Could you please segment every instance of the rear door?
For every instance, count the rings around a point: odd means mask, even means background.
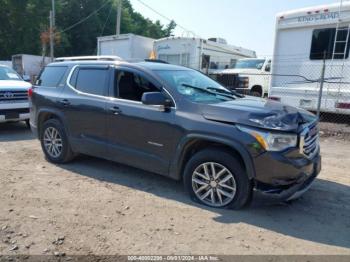
[[[41,73],[34,86],[34,91],[29,103],[30,109],[30,121],[32,126],[36,127],[38,113],[38,110],[54,110],[58,107],[60,107],[59,103],[61,94],[64,89],[65,85],[65,80],[69,72],[68,66],[62,65],[63,66],[56,65],[54,66],[46,66]]]
[[[85,66],[75,66],[67,80],[67,85],[60,98],[60,103],[65,116],[73,150],[91,155],[106,157],[106,104],[108,89],[110,82],[111,70],[108,65],[93,65]]]

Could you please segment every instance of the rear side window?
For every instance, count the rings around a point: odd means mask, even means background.
[[[106,88],[108,77],[108,69],[88,68],[83,68],[78,71],[76,76],[72,75],[74,80],[75,80],[75,85],[74,85],[76,89],[82,92],[90,94],[104,96],[106,93]],[[76,80],[74,78],[76,77]]]
[[[39,80],[38,78],[37,84],[38,86],[51,87],[57,87],[61,82],[67,70],[67,67],[63,66],[49,66],[45,68],[41,74]]]

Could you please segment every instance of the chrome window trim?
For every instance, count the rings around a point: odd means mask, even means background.
[[[70,84],[70,81],[75,70],[80,67],[80,65],[76,65],[74,66],[73,66],[67,78],[66,83],[69,88],[76,93],[82,95],[89,96],[97,98],[102,98],[111,101],[118,101],[136,104],[142,105],[148,108],[151,107],[159,107],[160,109],[160,106],[154,105],[152,106],[148,105],[144,105],[142,102],[138,101],[131,100],[113,97],[106,96],[102,96],[88,93],[77,90],[75,87]],[[170,107],[176,110],[177,108],[175,100],[168,90],[166,88],[162,87],[162,91],[163,90],[169,95],[172,100],[174,104],[174,107]]]

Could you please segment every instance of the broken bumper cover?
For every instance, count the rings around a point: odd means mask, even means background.
[[[274,186],[266,184],[262,185],[258,182],[256,189],[262,195],[276,200],[287,201],[293,200],[298,198],[302,195],[309,190],[313,182],[321,171],[321,156],[317,155],[312,161],[311,166],[312,164],[312,173],[305,173],[294,183],[290,185],[282,186]]]

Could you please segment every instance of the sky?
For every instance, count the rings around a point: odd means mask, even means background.
[[[250,49],[256,51],[258,56],[263,57],[272,55],[274,42],[275,24],[275,20],[276,14],[283,11],[312,6],[339,2],[339,0],[140,0],[155,10],[168,18],[172,19],[184,28],[193,32],[202,38],[219,37],[226,39],[228,43]],[[169,21],[144,6],[137,0],[130,0],[135,10],[153,21],[159,20],[164,24],[168,24]],[[185,30],[178,26],[174,32],[176,36],[188,36]]]

